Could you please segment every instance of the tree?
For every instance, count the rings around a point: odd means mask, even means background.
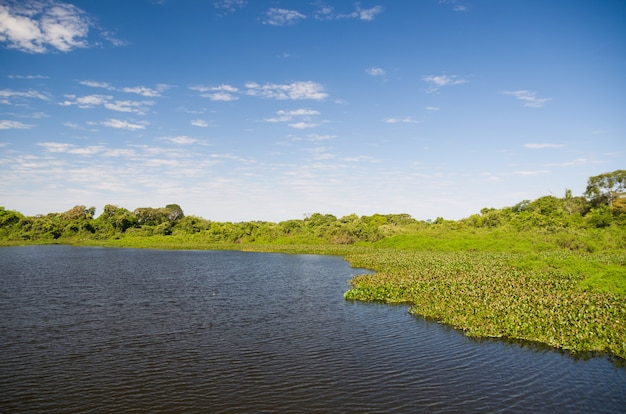
[[[613,202],[622,195],[626,189],[626,170],[617,170],[609,173],[605,173],[595,176],[589,177],[585,194],[596,207],[607,203],[609,207],[613,207]]]
[[[165,209],[168,210],[168,220],[171,221],[176,221],[176,220],[184,218],[184,213],[181,207],[177,204],[169,204],[165,206]]]
[[[84,205],[76,205],[71,209],[64,213],[65,218],[72,220],[88,219],[92,219],[95,213],[95,207],[86,208]]]

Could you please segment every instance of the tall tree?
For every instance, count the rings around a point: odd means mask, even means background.
[[[613,205],[613,201],[622,196],[626,188],[626,170],[617,170],[615,171],[594,176],[589,178],[585,194],[595,205],[608,204],[611,208]]]

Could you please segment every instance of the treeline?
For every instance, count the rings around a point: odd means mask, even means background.
[[[216,222],[195,216],[186,216],[179,204],[170,204],[160,208],[143,207],[132,211],[110,204],[105,206],[102,213],[96,218],[95,207],[76,206],[66,212],[29,216],[0,207],[0,239],[8,241],[52,241],[61,239],[107,239],[125,237],[141,237],[178,235],[197,238],[209,243],[244,243],[259,242],[263,243],[352,244],[358,242],[374,242],[393,235],[415,233],[425,229],[440,227],[454,229],[491,228],[506,228],[516,232],[540,228],[546,230],[622,227],[626,224],[626,198],[623,193],[626,186],[626,169],[590,177],[584,196],[573,196],[569,189],[563,197],[545,196],[532,201],[525,200],[513,206],[499,209],[485,208],[478,214],[456,221],[446,220],[440,217],[433,221],[419,221],[407,214],[375,214],[371,216],[360,216],[353,214],[338,218],[331,214],[316,213],[301,219],[289,220],[277,223],[256,221],[234,223],[228,222]]]

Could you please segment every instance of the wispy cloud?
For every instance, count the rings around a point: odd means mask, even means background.
[[[48,76],[40,75],[8,75],[8,78],[11,79],[25,79],[29,80],[38,79],[48,79]]]
[[[43,53],[54,51],[68,52],[77,48],[84,48],[89,46],[88,37],[90,28],[96,27],[87,14],[81,9],[74,5],[52,0],[27,0],[25,1],[7,1],[0,5],[0,39],[7,47],[30,53]],[[102,37],[106,39],[111,37],[101,33]]]
[[[33,127],[35,125],[25,124],[21,122],[9,120],[0,120],[0,130],[9,129],[28,129]]]
[[[342,158],[342,161],[349,162],[364,162],[375,163],[380,161],[375,158],[375,157],[364,155],[359,155],[361,156],[347,157]]]
[[[517,90],[515,91],[504,91],[503,93],[506,95],[513,96],[519,100],[523,102],[524,106],[534,108],[540,108],[544,107],[547,102],[551,100],[550,98],[538,98],[536,92],[525,90]]]
[[[560,148],[564,146],[563,144],[545,143],[528,143],[523,145],[525,146],[523,147],[530,149],[537,149],[556,148]]]
[[[218,0],[213,3],[215,8],[224,10],[229,12],[233,12],[243,8],[247,5],[247,0]]]
[[[323,4],[319,6],[314,15],[316,19],[321,20],[357,19],[364,21],[371,21],[384,10],[382,6],[377,6],[367,9],[363,9],[357,3],[356,9],[351,12],[345,13],[340,13],[336,12],[333,6]]]
[[[191,123],[192,126],[201,127],[207,127],[210,125],[206,121],[199,119],[195,120],[192,120]]]
[[[401,123],[406,123],[415,124],[420,122],[416,120],[415,121],[412,117],[408,116],[410,117],[398,118],[392,118],[394,117],[384,119],[383,122],[392,124]]]
[[[291,127],[297,129],[305,129],[317,127],[320,124],[309,122],[299,121],[301,122],[298,122],[287,124]]]
[[[162,92],[170,87],[167,85],[157,85],[156,89],[144,86],[125,87],[119,88],[114,86],[107,82],[103,82],[87,80],[85,81],[80,81],[79,84],[90,87],[98,88],[102,88],[111,91],[116,91],[120,92],[137,94],[146,97],[160,97]]]
[[[150,88],[142,86],[138,86],[134,87],[129,87],[121,88],[122,92],[138,94],[139,95],[147,97],[158,97],[161,95],[160,91]]]
[[[534,176],[547,174],[551,172],[550,170],[524,170],[522,171],[515,171],[514,173],[515,175],[528,176]]]
[[[374,19],[376,15],[380,14],[383,10],[382,6],[376,6],[369,9],[362,9],[358,6],[355,13],[359,20],[370,21]]]
[[[200,96],[209,99],[213,101],[225,101],[225,102],[238,100],[239,98],[236,94],[239,92],[238,88],[225,84],[217,86],[190,86],[189,89],[196,91],[201,92]]]
[[[560,163],[550,164],[549,163],[550,166],[565,167],[574,167],[586,165],[591,164],[597,164],[601,163],[601,161],[588,159],[586,158],[578,158],[573,160]]]
[[[33,99],[48,100],[49,98],[44,94],[40,92],[33,90],[22,91],[18,91],[7,89],[3,89],[5,90],[0,90],[0,103],[9,105],[17,103],[15,101],[26,99]]]
[[[262,24],[267,24],[275,26],[282,26],[295,24],[298,21],[307,17],[305,15],[295,10],[284,9],[280,8],[270,8],[265,14],[262,20]]]
[[[291,110],[287,111],[283,110],[277,111],[276,117],[263,119],[268,122],[287,122],[291,121],[296,117],[305,117],[310,118],[308,117],[319,115],[319,111],[307,109],[299,109],[295,110]]]
[[[79,84],[86,86],[99,88],[103,88],[109,90],[115,90],[115,88],[110,84],[106,82],[102,82],[87,80],[85,81],[79,81]]]
[[[65,106],[71,106],[75,105],[80,108],[92,108],[98,106],[102,106],[107,109],[120,112],[134,113],[144,115],[147,113],[149,106],[154,105],[153,101],[114,100],[112,96],[95,94],[79,97],[72,95],[66,95],[67,100],[60,102],[60,105]]]
[[[459,0],[440,0],[439,3],[442,4],[450,5],[451,6],[453,11],[460,12],[464,12],[468,11],[468,7],[464,5],[459,2]]]
[[[298,109],[294,110],[282,110],[277,112],[275,117],[264,119],[265,122],[288,122],[288,126],[297,129],[304,129],[313,128],[319,126],[319,123],[313,122],[313,117],[319,115],[319,111],[308,109]]]
[[[383,68],[375,67],[370,67],[365,70],[368,75],[376,77],[385,77],[386,73],[386,72]]]
[[[318,83],[310,81],[301,81],[284,84],[266,84],[262,85],[252,82],[246,83],[247,93],[248,95],[281,100],[323,100],[329,95],[324,92],[324,87]]]
[[[118,129],[135,130],[145,129],[147,122],[135,123],[131,123],[127,121],[123,120],[115,119],[108,119],[108,120],[100,122],[100,124],[109,127]]]
[[[65,153],[77,155],[94,155],[99,153],[104,150],[104,146],[90,146],[80,147],[73,144],[66,143],[52,142],[43,142],[41,143],[37,143],[37,145],[43,147],[47,152],[56,153]]]
[[[201,142],[197,139],[186,136],[177,136],[175,137],[162,137],[161,140],[169,142],[174,144],[181,145],[188,145],[195,144]]]
[[[429,85],[428,92],[431,93],[437,92],[440,88],[450,86],[463,84],[468,81],[455,75],[426,75],[421,78],[425,82]]]

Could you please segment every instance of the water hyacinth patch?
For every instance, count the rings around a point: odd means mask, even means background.
[[[547,264],[543,267],[522,265],[526,256],[506,253],[470,252],[438,252],[378,250],[369,253],[355,254],[348,257],[353,266],[374,269],[377,273],[357,276],[351,282],[351,288],[345,295],[345,299],[411,304],[411,313],[435,319],[464,331],[467,335],[477,337],[500,337],[542,342],[551,346],[576,352],[592,351],[609,353],[626,359],[626,296],[584,289],[585,275],[566,267],[550,266],[550,262],[560,262],[571,259],[567,253],[546,254],[543,258]],[[602,258],[609,265],[616,266],[625,259],[622,254]]]

